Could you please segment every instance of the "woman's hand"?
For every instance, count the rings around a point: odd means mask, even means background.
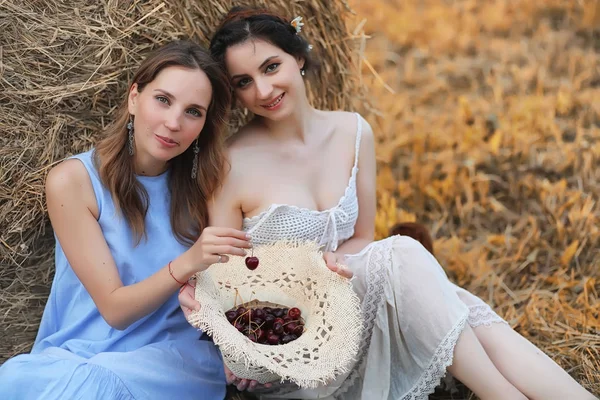
[[[196,280],[191,278],[182,288],[179,293],[178,300],[179,298],[180,306],[187,320],[190,314],[194,311],[200,310],[200,304],[195,298],[195,290]]]
[[[326,252],[323,256],[327,266],[330,270],[337,273],[341,276],[349,279],[353,277],[353,273],[347,267],[344,263],[344,259],[343,255],[339,255],[335,253],[330,252]]]
[[[203,231],[197,241],[182,255],[191,275],[205,270],[212,265],[218,263],[226,263],[231,255],[238,256],[244,256],[247,254],[245,249],[251,248],[250,238],[245,232],[237,229],[220,227],[207,227]]]
[[[200,303],[195,298],[195,287],[196,281],[192,278],[181,290],[178,297],[180,302],[180,306],[186,318],[186,320],[191,313],[200,309]],[[269,388],[273,385],[269,383],[262,385],[258,382],[254,380],[241,379],[236,376],[225,365],[224,367],[227,384],[231,384],[236,386],[238,390],[242,391],[247,390],[250,392],[258,388]]]
[[[245,379],[241,379],[234,375],[228,367],[224,365],[224,369],[226,377],[227,384],[231,385],[235,385],[238,390],[241,391],[247,390],[247,391],[251,392],[257,389],[273,387],[271,383],[267,383],[262,386],[258,381]]]

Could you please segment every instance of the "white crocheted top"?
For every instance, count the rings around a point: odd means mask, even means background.
[[[264,244],[271,243],[277,240],[312,240],[318,242],[324,251],[335,251],[339,244],[353,236],[355,224],[357,220],[359,211],[356,184],[356,178],[358,170],[358,158],[362,127],[362,117],[357,113],[357,130],[355,148],[355,158],[349,181],[344,194],[336,205],[330,209],[319,211],[287,204],[273,204],[264,211],[257,215],[243,220],[243,230],[251,234],[253,243],[258,244]]]

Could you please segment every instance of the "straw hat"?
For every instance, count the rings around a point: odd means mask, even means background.
[[[260,260],[259,267],[252,271],[245,267],[244,257],[231,257],[229,262],[216,265],[198,274],[195,295],[202,308],[189,316],[190,323],[210,335],[223,354],[225,363],[236,376],[264,383],[276,381],[290,381],[303,388],[312,388],[331,381],[339,375],[348,371],[354,364],[362,331],[362,323],[359,298],[353,290],[351,282],[328,269],[317,244],[312,242],[295,243],[281,242],[254,247],[253,252]],[[235,328],[226,318],[225,312],[242,304],[246,306],[259,305],[263,303],[300,308],[305,324],[305,331],[299,338],[289,343],[280,345],[267,345],[253,342]]]

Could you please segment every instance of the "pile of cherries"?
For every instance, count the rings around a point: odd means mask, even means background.
[[[289,308],[258,307],[249,309],[241,306],[236,309],[229,310],[225,314],[229,322],[240,332],[247,337],[253,342],[268,345],[275,345],[286,344],[295,340],[303,334],[304,330],[304,321],[301,316],[301,312],[297,307]]]

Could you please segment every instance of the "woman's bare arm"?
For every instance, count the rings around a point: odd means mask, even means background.
[[[93,188],[87,171],[79,160],[67,160],[56,167],[49,173],[46,183],[46,193],[48,210],[53,229],[72,268],[94,301],[99,311],[107,323],[115,329],[126,329],[129,325],[157,309],[179,288],[180,284],[171,277],[167,265],[147,279],[132,285],[124,286],[119,276],[117,267],[104,237],[97,219],[98,212]],[[207,262],[203,249],[195,248],[193,252],[187,251],[172,261],[171,269],[178,281],[185,282],[198,268],[207,267],[201,262]],[[232,235],[238,234],[239,240],[235,245],[243,246],[246,241],[244,233],[230,230]]]
[[[359,169],[357,179],[357,192],[359,207],[359,213],[354,235],[337,249],[336,254],[354,254],[361,250],[374,240],[375,230],[376,198],[376,164],[373,132],[369,124],[361,117],[360,120],[363,125],[358,164]]]

